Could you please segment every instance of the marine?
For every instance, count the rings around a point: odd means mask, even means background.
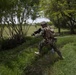
[[[46,45],[51,45],[49,46],[53,49],[51,50],[55,50],[52,52],[56,52],[62,60],[63,58],[63,57],[60,51],[57,47],[56,44],[57,38],[55,37],[56,35],[53,29],[49,26],[48,26],[46,22],[42,22],[41,24],[41,28],[40,28],[31,35],[34,36],[37,34],[40,34],[43,38],[43,40],[39,43],[39,47],[37,48],[39,48],[39,52],[36,52],[36,54],[41,54],[42,50],[42,48]]]

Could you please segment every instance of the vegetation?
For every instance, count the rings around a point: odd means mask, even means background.
[[[58,29],[59,34],[60,33],[60,29],[63,28],[67,28],[72,32],[70,33],[75,33],[74,29],[76,29],[75,25],[76,27],[76,9],[75,11],[76,7],[76,3],[75,5],[76,1],[74,0],[69,0],[71,1],[67,0],[44,0],[46,1],[42,0],[41,0],[41,4],[42,8],[45,13],[45,17],[46,15],[53,23]]]
[[[5,29],[6,26],[8,28],[9,34],[6,30],[6,33],[10,35],[7,35],[11,37],[7,37],[11,39],[11,40],[15,39],[17,42],[17,40],[21,42],[24,38],[26,34],[28,29],[29,29],[30,25],[29,26],[26,22],[29,17],[31,17],[34,21],[34,19],[37,15],[38,8],[39,0],[36,1],[36,0],[35,1],[31,0],[32,1],[22,0],[7,0],[9,1],[5,0],[1,0],[0,5],[0,39],[4,39],[3,34],[3,32]],[[25,28],[25,32],[23,31]],[[24,28],[22,27],[25,26]]]
[[[74,0],[69,0],[71,1],[65,0],[61,0],[63,1],[57,0],[33,0],[27,1],[29,0],[7,0],[9,1],[5,0],[1,0],[0,5],[0,39],[5,40],[3,33],[4,31],[8,34],[9,37],[7,38],[9,39],[17,41],[21,43],[22,41],[22,44],[25,37],[26,34],[27,36],[27,32],[30,26],[30,25],[27,24],[27,19],[31,18],[34,21],[37,17],[41,16],[42,17],[44,16],[49,18],[51,22],[50,23],[54,25],[54,26],[58,28],[58,32],[60,33],[61,28],[67,29],[71,30],[69,31],[74,34],[75,33],[76,25],[76,4],[75,6],[76,1]],[[5,30],[7,27],[8,31],[5,31]],[[40,12],[43,11],[43,14]]]
[[[21,75],[22,74],[24,69],[25,69],[27,65],[30,65],[33,60],[34,62],[35,56],[34,51],[38,50],[37,49],[35,46],[33,49],[33,46],[32,48],[33,44],[37,43],[40,39],[39,37],[39,39],[35,38],[37,39],[33,38],[27,37],[27,39],[26,43],[24,43],[18,47],[14,49],[3,51],[0,52],[0,74],[3,75],[11,75],[9,74],[14,75]]]
[[[37,49],[38,43],[41,39],[42,38],[33,38],[27,37],[27,41],[28,42],[24,43],[18,47],[10,50],[2,51],[0,53],[0,74],[3,75],[8,75],[6,74],[11,75],[9,74],[14,75],[22,75],[20,74],[29,75],[35,75],[33,74],[42,75],[46,74],[48,75],[49,72],[49,75],[52,75],[50,74],[55,75],[57,74],[60,75],[58,74],[63,75],[61,74],[66,75],[64,74],[70,75],[74,74],[76,69],[75,70],[75,66],[76,66],[74,62],[75,62],[75,59],[76,55],[75,57],[76,53],[75,55],[76,46],[75,48],[76,42],[76,37],[74,34],[73,36],[69,36],[59,37],[58,38],[57,44],[65,58],[66,59],[57,61],[58,57],[56,54],[52,54],[50,51],[43,56],[44,57],[39,57],[34,54],[35,51],[38,51],[38,47]],[[69,71],[69,69],[71,65],[71,69]],[[70,71],[71,73],[71,74],[69,73]],[[42,73],[44,74],[41,74]]]
[[[0,0],[0,75],[75,75],[76,73],[76,39],[76,35],[74,35],[76,32],[76,0]],[[40,25],[39,23],[35,25],[29,24],[27,23],[27,19],[31,18],[33,20],[32,23],[38,17],[46,17],[50,19],[50,22],[47,24],[50,24],[50,26],[54,27],[56,34],[57,32],[61,35],[57,36],[58,40],[56,44],[62,53],[62,55],[66,58],[63,60],[59,60],[59,58],[57,54],[55,53],[53,54],[49,48],[49,46],[43,48],[43,54],[42,56],[38,56],[33,52],[38,51],[38,43],[43,39],[40,37],[32,37],[31,34],[41,26],[38,25]],[[58,28],[58,32],[57,30]]]

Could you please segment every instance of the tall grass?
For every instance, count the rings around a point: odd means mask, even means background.
[[[26,67],[26,66],[31,64],[32,62],[33,60],[34,62],[35,56],[34,51],[38,50],[37,49],[37,47],[36,49],[34,45],[34,47],[32,46],[40,40],[40,38],[28,38],[30,37],[26,38],[27,39],[26,43],[24,43],[18,47],[10,50],[2,51],[0,53],[0,74],[3,75],[21,75],[24,70]]]
[[[0,53],[0,74],[3,75],[20,75],[24,72],[25,75],[26,75],[26,70],[24,69],[28,68],[26,67],[31,65],[34,64],[36,60],[36,55],[34,53],[35,51],[39,51],[38,50],[37,46],[38,44],[41,40],[41,38],[36,38],[30,37],[32,38],[28,37],[25,39],[27,39],[26,43],[24,43],[18,47],[15,48],[10,50],[2,51]],[[39,66],[45,69],[40,69],[40,72],[43,71],[44,75],[46,74],[45,73],[45,72],[47,73],[46,75],[50,75],[52,74],[53,75],[60,75],[58,74],[66,75],[66,71],[62,69],[66,68],[69,69],[70,67],[70,66],[66,64],[69,63],[71,63],[67,60],[70,60],[71,61],[72,64],[70,64],[71,66],[72,68],[73,64],[74,63],[74,64],[76,67],[75,62],[75,61],[73,63],[72,62],[72,61],[76,59],[75,58],[75,56],[73,57],[73,53],[74,55],[76,54],[74,52],[76,49],[76,42],[75,44],[76,40],[76,36],[72,35],[74,36],[61,37],[63,36],[59,37],[58,38],[57,45],[61,50],[64,56],[68,58],[62,62],[64,62],[63,64],[60,60],[57,64],[56,62],[56,65],[53,65],[51,69],[50,65],[51,66],[50,62],[48,61],[49,59],[50,61],[49,56],[45,55],[42,59],[41,57],[39,61],[39,58],[38,61],[36,63],[37,63],[39,64],[37,65],[42,64]],[[75,72],[72,70],[75,68],[74,66],[71,70],[74,72],[70,73],[70,75],[72,74],[74,75]],[[71,56],[69,59],[69,57],[72,52],[72,54],[73,60],[72,60]],[[33,32],[31,29],[29,34],[31,34]],[[45,58],[48,58],[47,62],[45,59]],[[67,75],[69,75],[68,71],[69,72],[71,71],[69,71],[68,70]],[[63,71],[61,70],[65,71],[65,73],[60,71]],[[52,72],[56,71],[55,72],[57,73],[51,73]],[[47,67],[47,65],[50,67],[50,68]],[[73,52],[71,50],[74,49]],[[37,64],[34,66],[36,67]],[[69,51],[69,56],[68,54]],[[48,64],[46,63],[49,62]],[[44,65],[43,64],[44,61]],[[46,66],[44,66],[45,64]],[[50,71],[48,72],[46,71]],[[70,49],[70,52],[69,50]],[[65,51],[66,50],[68,51]],[[70,59],[71,57],[71,60]],[[63,67],[65,68],[62,68]],[[54,70],[51,70],[52,69]],[[49,73],[50,73],[50,74],[48,74]]]

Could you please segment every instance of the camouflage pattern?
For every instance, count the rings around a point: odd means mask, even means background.
[[[57,52],[58,55],[62,58],[61,52],[60,51],[57,47],[56,45],[56,41],[51,39],[46,41],[44,38],[39,44],[39,48],[38,46],[39,50],[39,53],[41,53],[42,49],[45,45],[50,45],[50,48],[53,48],[55,52]]]
[[[55,35],[54,31],[49,27],[44,25],[44,26],[36,31],[35,31],[33,35],[37,34],[38,33],[42,34],[40,35],[43,36],[44,39],[39,43],[39,48],[38,46],[39,50],[39,53],[41,53],[42,49],[45,45],[50,45],[50,48],[53,48],[55,52],[57,52],[58,55],[62,58],[61,52],[59,51],[56,45],[56,40],[58,39],[54,37]]]

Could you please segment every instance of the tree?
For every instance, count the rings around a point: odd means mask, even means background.
[[[74,33],[74,27],[76,23],[75,24],[76,16],[76,9],[75,11],[76,7],[76,4],[75,6],[76,1],[74,0],[69,0],[71,1],[67,0],[47,0],[45,1],[41,0],[42,3],[41,3],[43,7],[42,7],[44,11],[46,16],[53,22],[56,27],[58,27],[59,34],[60,32],[60,28],[64,27],[68,28],[67,27],[70,29],[71,33]]]
[[[10,11],[11,7],[12,9],[16,3],[17,0],[1,0],[0,3],[0,26],[1,34],[0,38],[3,38],[2,34],[3,36],[4,24],[3,26],[4,20],[3,19],[5,18],[3,17],[7,15],[7,11]]]
[[[66,9],[64,13],[63,11],[63,15],[67,17],[68,18],[68,22],[67,23],[70,29],[71,33],[75,33],[74,28],[75,25],[76,27],[76,20],[75,22],[76,18],[76,3],[75,5],[76,1],[74,0],[69,0],[71,1],[67,0],[66,2],[67,8],[66,7],[67,11]]]
[[[15,38],[15,37],[17,34],[19,38],[23,38],[21,37],[24,36],[25,32],[24,34],[23,25],[23,24],[26,25],[26,20],[30,17],[32,17],[34,20],[36,16],[37,18],[37,12],[39,1],[40,0],[29,0],[31,1],[25,0],[1,0],[0,5],[1,10],[0,8],[1,13],[0,11],[1,15],[0,13],[0,19],[1,25],[6,24],[7,28],[9,29],[10,37]],[[16,19],[18,23],[17,25],[16,23]]]

